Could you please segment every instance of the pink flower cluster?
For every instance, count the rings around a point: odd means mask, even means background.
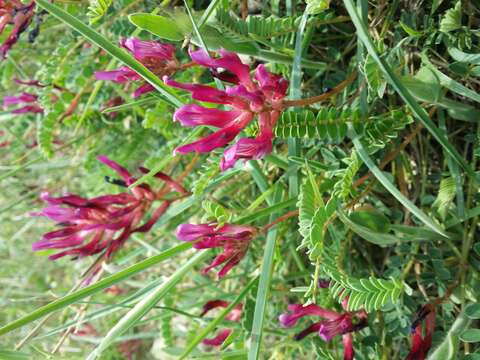
[[[5,96],[3,99],[3,103],[4,107],[8,107],[12,105],[17,105],[24,104],[24,105],[11,111],[12,114],[38,113],[43,113],[43,110],[37,102],[39,96],[27,92],[23,92],[19,95],[15,96]]]
[[[50,197],[47,193],[41,196],[49,205],[41,211],[32,215],[38,216],[44,216],[58,223],[61,229],[50,232],[44,235],[42,240],[32,244],[33,251],[49,249],[64,249],[64,250],[48,257],[53,260],[68,255],[78,258],[104,252],[107,259],[119,248],[123,245],[132,233],[149,231],[162,214],[168,209],[173,200],[166,200],[162,198],[169,192],[175,192],[181,195],[188,194],[183,187],[168,176],[162,173],[158,173],[154,176],[165,183],[166,187],[155,191],[147,184],[142,184],[135,187],[130,192],[101,196],[89,199],[74,195],[68,195],[56,198]],[[131,186],[136,180],[125,168],[104,156],[99,156],[98,160],[116,171],[123,179],[112,181],[120,186]],[[162,200],[161,205],[154,210],[151,217],[141,225],[141,221],[156,200]],[[149,170],[145,168],[139,169],[146,174]]]
[[[301,304],[292,304],[288,306],[289,313],[280,314],[279,320],[282,326],[289,328],[295,326],[300,319],[305,316],[318,316],[324,318],[325,320],[314,323],[296,335],[294,339],[299,340],[312,333],[317,332],[322,340],[329,342],[337,335],[341,335],[344,346],[344,360],[353,360],[354,356],[353,341],[352,332],[358,331],[367,326],[367,314],[363,311],[355,313],[347,312],[341,313],[331,310],[325,309],[313,304],[305,306]]]
[[[202,340],[203,344],[211,346],[221,346],[232,332],[233,329],[227,328],[222,330],[213,338],[209,338]],[[200,316],[204,316],[206,314],[211,310],[219,307],[223,308],[227,308],[230,304],[229,302],[222,300],[213,300],[208,302],[203,306],[203,310]],[[224,319],[235,322],[239,322],[241,318],[242,314],[242,304],[239,304],[230,311]]]
[[[194,249],[202,249],[223,247],[223,252],[217,256],[209,266],[202,270],[204,274],[215,267],[225,264],[218,274],[219,279],[223,277],[235,266],[241,261],[246,254],[251,241],[257,233],[256,229],[250,226],[226,224],[220,227],[213,223],[208,224],[182,224],[177,227],[177,239],[184,241],[193,242]]]
[[[135,59],[142,63],[147,68],[158,76],[171,75],[176,72],[179,67],[179,63],[175,57],[175,47],[169,44],[165,44],[155,41],[144,41],[134,38],[129,38],[120,40],[120,45],[131,53]],[[109,71],[98,71],[94,73],[97,80],[101,80],[112,81],[118,83],[126,83],[132,81],[138,81],[142,79],[136,72],[125,66],[123,66],[115,70]],[[133,97],[137,97],[143,94],[153,91],[154,87],[147,82],[136,89],[133,94]]]
[[[0,35],[6,29],[7,25],[14,25],[10,33],[4,42],[0,47],[0,56],[4,58],[13,45],[18,41],[21,34],[27,29],[31,22],[34,15],[35,5],[36,7],[35,1],[33,0],[27,5],[22,4],[22,2],[18,0],[0,0]]]
[[[191,92],[194,100],[229,106],[229,111],[216,108],[209,108],[195,104],[184,105],[175,112],[174,119],[178,121],[184,126],[193,126],[206,125],[220,129],[206,137],[192,143],[177,148],[175,152],[184,154],[191,152],[206,153],[220,147],[227,146],[258,114],[259,134],[254,138],[242,138],[236,143],[225,151],[220,165],[222,171],[234,166],[237,160],[259,159],[272,151],[273,129],[284,107],[283,100],[286,95],[289,84],[287,80],[280,76],[269,72],[263,64],[258,65],[255,71],[254,80],[250,75],[250,69],[248,65],[242,63],[237,54],[219,49],[220,58],[211,58],[207,52],[202,49],[190,52],[191,59],[197,64],[211,69],[214,75],[235,85],[222,90],[199,84],[185,84],[174,81],[165,76],[163,81],[168,85]],[[219,69],[225,69],[224,73],[219,73]]]
[[[435,326],[435,319],[436,315],[435,308],[432,304],[427,304],[418,311],[412,327],[412,344],[411,349],[405,360],[425,360],[432,345],[432,339]],[[422,322],[425,321],[425,335],[422,334]]]

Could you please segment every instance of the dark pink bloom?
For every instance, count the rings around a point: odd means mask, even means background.
[[[434,306],[431,304],[427,304],[420,309],[417,314],[412,326],[412,346],[410,351],[405,360],[422,360],[426,359],[428,353],[432,345],[432,338],[435,326],[435,318],[436,314]],[[422,335],[422,323],[425,319],[425,336]]]
[[[23,80],[16,78],[14,78],[15,83],[22,85],[32,86],[34,87],[43,88],[47,86],[42,84],[37,80]]]
[[[134,38],[130,38],[120,40],[120,45],[130,52],[135,58],[151,71],[160,77],[173,74],[178,70],[180,65],[175,57],[175,47],[169,44],[165,44],[155,41],[145,41]],[[136,72],[127,67],[123,66],[115,70],[109,71],[98,71],[94,73],[97,80],[101,80],[112,81],[118,83],[125,83],[133,81],[138,81],[142,79]],[[154,87],[149,84],[145,84],[134,90],[133,97],[137,97],[145,93],[153,91]]]
[[[36,113],[43,113],[43,110],[36,102],[38,98],[36,95],[27,92],[23,92],[17,96],[4,96],[3,102],[4,108],[12,105],[25,104],[29,104],[13,110],[10,112],[13,114]]]
[[[220,164],[222,171],[234,166],[237,160],[259,159],[272,151],[273,129],[284,107],[283,100],[288,89],[289,82],[279,75],[269,73],[263,64],[257,66],[254,79],[251,78],[249,66],[242,63],[237,54],[219,49],[220,58],[211,58],[207,52],[200,50],[190,52],[190,56],[195,63],[211,69],[213,75],[236,85],[232,87],[227,87],[225,91],[207,86],[195,84],[182,84],[164,77],[165,84],[191,92],[193,99],[213,103],[230,106],[232,110],[224,110],[208,108],[197,105],[185,105],[176,111],[173,119],[180,121],[183,126],[192,126],[207,125],[220,129],[212,134],[191,144],[179,147],[176,151],[180,153],[195,152],[209,152],[217,148],[226,146],[258,115],[259,126],[260,130],[258,136],[253,139],[243,138],[224,152],[224,157]],[[226,70],[220,74],[219,69]]]
[[[314,304],[304,306],[300,304],[292,304],[288,306],[289,312],[280,315],[279,320],[282,326],[287,327],[292,327],[296,325],[299,319],[305,316],[318,316],[324,318],[325,320],[313,323],[301,332],[295,335],[295,340],[300,340],[312,333],[318,333],[321,338],[326,342],[331,341],[336,335],[341,335],[344,345],[344,360],[352,360],[354,355],[352,336],[352,332],[358,331],[367,326],[367,315],[363,310],[356,313],[347,312],[339,313],[335,311],[322,308]]]
[[[163,200],[164,196],[170,192],[177,192],[183,195],[187,193],[185,189],[168,176],[162,173],[158,173],[154,176],[163,181],[166,186],[154,191],[148,184],[142,184],[133,188],[131,192],[124,192],[112,195],[104,195],[89,199],[74,195],[67,195],[56,198],[51,197],[47,194],[42,194],[42,199],[47,202],[48,206],[38,213],[34,213],[35,216],[44,216],[58,223],[61,228],[43,235],[43,239],[31,245],[34,251],[49,249],[64,249],[48,258],[54,260],[67,255],[75,258],[88,256],[103,252],[108,260],[118,248],[120,248],[133,232],[148,232],[162,214],[167,210],[173,200]],[[104,156],[99,156],[98,160],[116,171],[123,180],[111,180],[111,182],[125,187],[133,184],[136,180],[125,168]],[[164,201],[153,212],[150,218],[142,224],[142,220],[158,199]],[[144,168],[139,168],[143,172],[149,172]]]
[[[248,249],[250,242],[258,231],[254,227],[243,225],[236,225],[226,224],[221,227],[214,223],[202,224],[197,225],[191,224],[182,224],[177,227],[177,239],[184,241],[193,242],[193,248],[200,249],[223,247],[223,252],[217,256],[209,266],[202,270],[203,273],[207,273],[211,269],[225,263],[225,264],[218,274],[220,279],[224,276],[243,259]]]
[[[20,95],[16,96],[5,96],[3,100],[3,103],[5,107],[7,106],[20,104],[23,103],[29,103],[34,102],[39,98],[35,95],[30,93],[24,92],[23,91]]]
[[[215,337],[203,340],[202,343],[206,345],[213,346],[221,346],[231,333],[232,329],[221,329]],[[222,300],[213,300],[208,302],[203,306],[203,310],[200,316],[204,316],[208,312],[211,310],[219,307],[226,308],[230,305],[230,303]],[[230,321],[239,322],[241,318],[242,314],[242,304],[236,305],[225,318]]]
[[[30,4],[26,5],[22,4],[20,1],[14,0],[2,1],[0,3],[0,34],[4,31],[7,25],[11,24],[13,26],[8,36],[0,48],[0,56],[4,58],[13,45],[17,42],[21,34],[27,29],[31,22],[33,17],[36,4],[34,0]]]

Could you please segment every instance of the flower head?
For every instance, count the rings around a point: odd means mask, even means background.
[[[428,353],[431,347],[432,343],[432,338],[435,326],[435,307],[431,304],[427,304],[420,309],[417,313],[414,321],[412,327],[412,346],[410,351],[405,360],[422,360],[426,359]],[[422,335],[422,323],[425,319],[425,336]]]
[[[27,29],[31,22],[35,12],[34,12],[36,4],[34,0],[32,0],[30,4],[26,5],[22,4],[21,1],[15,0],[2,1],[0,3],[0,34],[4,31],[7,25],[11,24],[13,27],[10,33],[4,42],[0,47],[0,57],[5,58],[8,52],[14,44],[18,41],[21,34]]]
[[[176,152],[182,153],[195,152],[204,153],[228,145],[258,114],[259,128],[259,134],[253,139],[245,138],[241,139],[234,145],[226,150],[220,165],[222,171],[234,166],[237,160],[259,159],[272,151],[273,129],[284,107],[283,100],[288,89],[289,82],[279,75],[270,73],[263,64],[258,65],[255,71],[254,80],[250,74],[250,69],[248,65],[242,63],[237,54],[222,49],[218,51],[221,57],[211,58],[207,52],[201,49],[196,51],[191,51],[190,56],[194,62],[211,70],[213,75],[236,85],[228,88],[224,91],[208,86],[193,84],[182,84],[164,77],[164,81],[168,85],[191,92],[193,99],[223,105],[227,105],[232,109],[226,110],[214,109],[192,104],[182,106],[175,113],[174,120],[178,121],[184,126],[190,126],[209,125],[220,129],[210,135],[195,142],[177,148]],[[220,74],[219,70],[224,68],[225,72]]]
[[[250,243],[257,231],[254,227],[243,225],[236,225],[226,224],[220,227],[213,223],[208,224],[182,224],[177,227],[177,239],[184,241],[193,242],[193,248],[200,249],[223,247],[223,252],[217,256],[209,266],[202,270],[203,273],[207,273],[211,269],[225,263],[225,264],[218,274],[220,279],[224,276],[243,259],[248,249]]]
[[[140,62],[151,71],[160,77],[166,75],[170,76],[178,70],[180,65],[175,57],[175,47],[169,44],[165,44],[155,41],[146,41],[135,38],[129,38],[120,40],[120,45],[127,50]],[[112,81],[118,83],[124,83],[142,80],[141,76],[134,71],[127,67],[123,66],[115,70],[109,71],[98,71],[94,73],[97,80],[101,80]],[[147,83],[142,85],[133,92],[133,97],[137,97],[145,93],[153,91],[154,87]]]
[[[38,96],[27,92],[23,92],[19,95],[15,96],[4,96],[3,102],[4,108],[12,105],[27,104],[11,111],[12,114],[36,113],[43,113],[43,109],[36,103]]]
[[[339,313],[335,311],[322,308],[314,304],[304,306],[300,304],[292,304],[288,306],[289,312],[280,315],[279,320],[282,326],[289,328],[295,326],[299,319],[305,316],[318,316],[324,318],[325,320],[313,323],[301,332],[295,335],[295,340],[300,340],[312,333],[317,332],[322,340],[327,342],[332,340],[336,335],[341,335],[344,345],[344,360],[352,360],[354,355],[353,346],[352,332],[358,331],[367,326],[367,314],[363,311],[353,313],[349,312]]]
[[[53,260],[69,255],[75,258],[88,256],[103,252],[108,260],[118,248],[122,246],[133,232],[148,232],[158,219],[168,208],[173,200],[163,200],[162,204],[154,210],[151,217],[141,225],[142,220],[156,200],[161,200],[167,192],[178,192],[183,195],[187,193],[184,188],[168,176],[162,173],[158,173],[154,176],[163,181],[167,187],[154,191],[148,184],[142,184],[133,188],[131,193],[127,192],[111,195],[104,195],[89,199],[74,195],[67,195],[56,198],[52,197],[45,193],[42,197],[49,205],[41,211],[32,215],[37,216],[44,216],[58,223],[61,228],[43,235],[43,239],[31,245],[34,251],[49,249],[64,249],[48,258]],[[136,180],[125,168],[104,156],[99,156],[98,160],[116,171],[123,180],[112,180],[113,183],[123,186],[132,185]],[[140,168],[142,172],[148,172],[148,169]]]
[[[202,343],[206,345],[213,346],[221,346],[231,333],[233,330],[228,328],[220,330],[218,334],[215,337],[203,340]],[[227,301],[221,300],[212,300],[204,304],[202,313],[199,316],[203,316],[211,310],[219,307],[226,308],[231,304]],[[239,322],[241,318],[242,314],[242,304],[238,304],[226,315],[225,319],[230,321]]]

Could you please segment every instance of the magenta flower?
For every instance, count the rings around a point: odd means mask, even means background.
[[[23,92],[17,96],[4,96],[3,102],[4,108],[13,105],[24,104],[28,104],[16,109],[11,111],[12,114],[35,113],[43,113],[43,109],[36,103],[38,96],[27,92]]]
[[[220,166],[223,171],[234,166],[237,160],[259,159],[272,151],[273,129],[284,107],[283,101],[289,85],[288,81],[279,75],[269,73],[263,64],[258,65],[255,71],[255,79],[251,78],[249,66],[242,63],[237,54],[219,49],[220,58],[211,58],[205,50],[190,51],[190,56],[195,63],[211,69],[214,76],[234,84],[233,88],[228,86],[225,91],[207,86],[195,84],[182,84],[164,77],[164,82],[168,85],[191,92],[193,99],[213,103],[230,106],[231,110],[224,110],[208,108],[193,104],[184,105],[175,112],[174,119],[178,121],[184,126],[193,126],[206,125],[215,127],[219,130],[198,141],[177,148],[175,152],[182,153],[196,152],[205,153],[227,145],[258,115],[259,127],[259,134],[254,139],[242,138],[234,145],[225,151]],[[219,73],[219,69],[225,69],[224,73]]]
[[[304,330],[295,335],[295,340],[300,340],[312,333],[317,332],[322,340],[327,342],[332,340],[336,335],[342,335],[342,339],[344,346],[344,360],[352,360],[354,355],[353,345],[352,332],[358,331],[367,326],[367,315],[363,310],[356,313],[347,312],[343,313],[339,313],[335,311],[322,308],[314,304],[304,306],[301,304],[292,304],[288,306],[289,313],[280,314],[279,321],[283,327],[289,328],[295,326],[300,318],[307,316],[318,316],[326,319],[312,324]]]
[[[160,77],[167,75],[172,76],[181,66],[175,57],[175,47],[169,44],[165,44],[155,41],[145,41],[134,38],[129,38],[120,40],[120,45],[130,52],[135,58],[151,71]],[[118,83],[125,83],[133,81],[138,81],[142,79],[136,72],[127,67],[123,66],[115,70],[109,71],[98,71],[94,73],[97,80],[112,81]],[[155,90],[152,85],[145,83],[134,91],[133,97],[137,97],[143,94]]]
[[[220,330],[218,334],[213,338],[206,339],[202,340],[203,344],[211,346],[221,346],[228,337],[232,332],[232,329],[228,328]],[[203,316],[211,310],[219,307],[226,308],[230,305],[230,303],[222,300],[213,300],[208,302],[203,306],[203,310],[200,316]],[[239,322],[241,318],[242,314],[242,304],[236,305],[225,318],[230,321]]]
[[[0,34],[4,31],[7,25],[11,24],[13,27],[10,33],[0,48],[0,56],[4,58],[13,45],[17,42],[21,34],[27,29],[31,22],[34,15],[34,10],[36,5],[34,0],[32,0],[30,4],[26,5],[22,4],[21,1],[15,0],[8,0],[6,1],[0,0]]]
[[[436,315],[434,306],[431,304],[427,304],[420,309],[417,314],[412,326],[412,346],[410,351],[405,360],[422,360],[426,359],[428,353],[431,347],[432,343],[432,338],[435,326],[435,315]],[[425,319],[425,336],[422,335],[422,323]]]
[[[42,197],[49,205],[40,212],[32,215],[37,216],[44,216],[58,223],[61,229],[44,234],[43,239],[31,245],[34,251],[49,249],[64,249],[48,258],[54,260],[67,255],[77,258],[104,252],[107,261],[116,250],[122,246],[132,233],[149,231],[162,214],[168,209],[173,200],[162,200],[168,192],[176,192],[183,196],[188,194],[183,187],[168,176],[162,173],[158,173],[154,176],[162,181],[167,185],[154,192],[148,184],[142,184],[135,187],[130,192],[123,192],[118,194],[101,196],[89,199],[74,195],[70,195],[54,198],[45,193]],[[129,186],[136,181],[125,168],[104,156],[99,156],[98,160],[116,171],[123,180],[111,180],[111,182],[123,186]],[[164,201],[153,212],[150,218],[142,224],[140,223],[157,199]],[[143,173],[148,172],[148,169],[140,168]]]
[[[214,223],[209,224],[201,224],[197,225],[191,224],[182,224],[178,226],[176,235],[179,240],[193,242],[194,249],[201,249],[223,247],[223,252],[216,257],[210,265],[201,271],[205,274],[211,269],[225,263],[225,264],[218,274],[219,279],[223,277],[244,258],[248,249],[250,242],[257,233],[257,231],[254,227],[243,225],[236,225],[226,224],[220,228]]]

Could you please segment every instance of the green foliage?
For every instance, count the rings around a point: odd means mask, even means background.
[[[413,122],[413,117],[403,110],[393,110],[389,113],[379,116],[370,117],[368,122],[364,125],[362,141],[366,144],[369,153],[373,153],[380,149],[384,148],[390,141],[398,136],[400,131],[406,127],[409,124]]]
[[[105,16],[112,4],[113,0],[89,0],[89,4],[87,16],[89,17],[90,24],[93,24],[97,22],[102,18]]]
[[[360,117],[359,112],[351,109],[341,110],[334,108],[322,108],[316,114],[310,110],[305,110],[297,112],[293,111],[284,111],[277,123],[275,129],[275,135],[283,138],[293,137],[321,139],[330,143],[339,143],[344,140],[347,134],[347,122],[359,123]]]
[[[460,29],[462,27],[461,18],[461,3],[459,0],[454,7],[446,11],[440,23],[440,31],[446,33]]]
[[[299,231],[303,238],[300,248],[307,248],[310,260],[315,261],[321,254],[324,249],[324,242],[326,231],[326,227],[330,218],[334,214],[336,207],[336,201],[334,197],[325,205],[313,175],[307,166],[308,177],[302,185],[300,189],[299,200],[297,205],[299,208]]]
[[[358,278],[345,274],[337,264],[337,258],[334,252],[326,251],[323,256],[322,269],[332,280],[329,288],[333,297],[339,302],[348,297],[347,307],[349,311],[354,311],[362,309],[368,312],[379,310],[384,306],[389,303],[395,304],[404,291],[404,284],[401,280],[393,279],[387,280],[373,277],[363,278]]]
[[[352,151],[350,158],[345,159],[347,163],[347,168],[343,169],[336,174],[339,178],[334,187],[334,196],[337,196],[343,200],[346,200],[351,195],[352,189],[353,180],[361,165],[362,164],[355,151]]]
[[[208,222],[212,221],[216,222],[219,228],[223,226],[226,223],[230,222],[232,218],[232,214],[230,213],[221,205],[212,201],[204,200],[202,203],[202,207],[205,212],[205,216]]]
[[[284,35],[295,31],[301,18],[290,17],[278,18],[271,16],[266,18],[259,16],[248,16],[246,20],[244,21],[232,15],[227,9],[219,8],[216,13],[216,20],[218,25],[231,36],[240,40],[250,40],[255,39],[268,40],[272,38]]]
[[[450,206],[455,198],[456,190],[456,183],[454,177],[448,177],[441,180],[439,188],[437,197],[432,205],[432,207],[436,209],[442,219],[445,219]]]
[[[478,172],[480,153],[479,105],[480,47],[477,26],[478,3],[440,0],[429,2],[374,2],[346,0],[338,3],[323,0],[247,2],[201,1],[183,3],[166,1],[98,0],[57,2],[36,0],[35,16],[0,65],[1,97],[28,92],[37,97],[44,114],[11,114],[20,104],[4,107],[0,115],[0,222],[1,297],[0,358],[68,357],[86,359],[152,358],[299,359],[336,359],[344,353],[341,336],[324,343],[316,333],[296,342],[291,337],[319,319],[306,316],[293,330],[280,328],[277,319],[293,303],[313,304],[342,313],[341,301],[352,311],[364,310],[369,314],[366,329],[354,332],[353,345],[358,359],[405,358],[411,346],[411,328],[418,306],[437,301],[434,343],[425,358],[433,360],[477,359],[480,348],[477,320],[480,316],[478,293],[480,268]],[[226,150],[242,139],[259,135],[258,115],[234,138],[212,135],[218,126],[193,127],[171,120],[181,105],[193,103],[228,111],[233,106],[193,100],[190,93],[164,84],[164,68],[153,59],[138,61],[117,44],[127,36],[173,44],[179,67],[167,75],[178,82],[229,88],[236,85],[213,77],[208,68],[192,64],[187,50],[206,46],[214,58],[219,47],[240,54],[255,81],[255,67],[261,63],[290,82],[287,99],[305,100],[309,105],[283,109],[274,129],[272,152],[254,161],[239,160],[232,169],[221,171],[219,164]],[[40,212],[45,204],[39,197],[43,191],[55,196],[74,194],[87,199],[125,193],[139,197],[138,185],[157,194],[153,203],[140,201],[133,222],[149,220],[164,200],[173,201],[148,232],[134,232],[105,263],[102,251],[92,256],[50,261],[45,257],[61,249],[31,253],[32,243],[69,224],[27,214]],[[226,249],[200,250],[175,238],[179,223],[247,224],[258,229],[243,257],[224,278],[218,280],[213,268],[206,277],[198,271],[239,249],[231,238],[220,239]],[[174,148],[207,137],[220,141],[208,154],[174,154]],[[217,299],[244,306],[240,322],[228,320],[230,309],[220,308],[200,317],[205,302]],[[96,160],[104,154],[129,170],[138,181],[127,189],[116,173]],[[138,80],[97,81],[93,73],[127,67],[139,74]],[[356,70],[356,79],[341,91],[317,103],[307,97],[327,93]],[[170,194],[162,179],[152,176],[160,171],[179,181],[188,193]],[[234,330],[221,347],[207,348],[199,344],[226,328]],[[18,351],[13,351],[36,323],[50,316],[47,324]],[[88,222],[109,234],[116,223],[100,216]],[[93,263],[102,263],[100,272],[86,284],[83,272]],[[131,93],[148,81],[156,90],[133,100]],[[65,332],[73,325],[96,331],[90,336]],[[241,155],[257,150],[242,141],[237,149]],[[17,84],[13,79],[37,80],[41,83]],[[319,288],[319,280],[330,280],[330,289]],[[110,210],[123,212],[122,204],[113,204]],[[48,355],[64,339],[56,355]],[[6,38],[11,30],[8,25],[1,37]],[[140,165],[151,170],[143,175]]]

